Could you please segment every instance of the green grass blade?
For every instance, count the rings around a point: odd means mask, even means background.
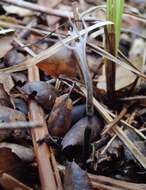
[[[120,32],[121,28],[122,18],[124,7],[124,0],[116,0],[115,3],[115,11],[116,13],[115,20],[114,24],[115,22],[115,26],[116,40],[116,48],[117,50],[119,46],[120,36]]]

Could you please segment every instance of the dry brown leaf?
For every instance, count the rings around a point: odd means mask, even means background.
[[[68,130],[71,126],[71,117],[72,105],[72,101],[69,97],[68,94],[65,94],[57,98],[56,99],[55,103],[52,110],[48,121],[48,125],[50,133],[55,136],[63,136]]]
[[[4,85],[3,86],[5,90],[9,95],[10,93],[10,91],[14,86],[15,85],[10,74],[3,73],[2,75],[1,73],[0,79],[0,83]]]
[[[5,90],[2,83],[1,85],[0,83],[0,104],[1,106],[12,107],[12,102],[11,104],[10,98],[8,94]]]
[[[14,37],[14,35],[10,34],[9,35],[3,36],[0,37],[0,51],[1,49],[0,54],[0,58],[4,57],[7,52],[12,48],[11,42],[13,41]]]
[[[54,87],[49,84],[45,83],[47,82],[39,81],[32,81],[34,82],[30,82],[24,85],[21,89],[21,90],[24,94],[29,95],[27,96],[31,99],[35,99],[43,108],[47,110],[51,110],[52,107],[55,101],[56,97],[56,93]]]
[[[11,66],[20,64],[27,59],[26,58],[22,53],[21,53],[14,49],[11,49],[11,50],[7,52],[4,58],[4,62],[6,66],[6,67],[10,67]]]
[[[63,139],[62,144],[63,149],[64,149],[69,146],[71,146],[82,145],[84,141],[84,133],[87,126],[88,128],[89,123],[88,122],[88,117],[85,117],[83,118],[76,123],[66,134]],[[91,128],[91,141],[97,140],[98,137],[100,133],[101,129],[101,123],[99,119],[95,116],[94,115],[91,119],[91,123],[89,127]]]
[[[38,67],[49,75],[57,77],[61,74],[68,75],[66,76],[74,77],[76,74],[77,69],[76,66],[77,61],[75,56],[72,51],[68,50],[68,49],[64,47],[59,49],[61,50],[59,51],[54,55],[50,57],[49,58],[42,61],[37,64]]]
[[[11,175],[16,176],[20,174],[20,171],[22,174],[21,168],[22,170],[23,165],[22,161],[13,153],[12,153],[11,149],[7,148],[0,148],[0,174],[5,173],[9,173]]]
[[[33,190],[33,189],[27,186],[15,178],[10,175],[6,173],[3,173],[1,177],[0,178],[0,183],[2,187],[6,190],[17,190],[15,189],[20,190]]]
[[[67,165],[65,172],[64,183],[64,190],[92,190],[92,187],[88,176],[86,171],[82,170],[75,162],[68,162]]]
[[[120,66],[118,68],[117,66],[116,75],[116,84],[115,88],[117,91],[129,86],[136,80],[136,75],[131,72]],[[103,75],[99,77],[97,85],[97,88],[102,90],[106,91],[106,81],[105,83],[106,79],[104,73]]]
[[[0,143],[0,148],[7,148],[11,149],[11,152],[16,154],[22,161],[27,162],[32,162],[34,159],[34,153],[32,149],[21,145],[11,143],[7,143],[4,142]]]
[[[52,0],[54,1],[50,0],[45,1],[47,0],[39,0],[38,2],[39,4],[45,6],[43,7],[53,8],[59,5],[59,3],[63,0]],[[60,17],[50,15],[45,17],[47,17],[47,20],[48,26],[52,26],[60,20]],[[60,9],[62,10],[61,7]]]
[[[74,124],[86,115],[86,105],[84,104],[82,105],[78,105],[73,107],[71,119],[72,120],[72,124]]]
[[[18,121],[16,120],[20,121],[24,121],[26,120],[25,116],[22,112],[9,108],[4,106],[0,106],[0,122],[7,122]]]
[[[34,12],[24,8],[18,7],[11,5],[4,5],[4,9],[5,9],[7,13],[12,14],[16,14],[23,17],[26,16],[30,16],[34,15]]]

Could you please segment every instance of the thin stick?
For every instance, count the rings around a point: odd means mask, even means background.
[[[42,123],[42,128],[32,129],[31,130],[32,137],[33,141],[34,149],[36,155],[40,177],[41,184],[42,188],[42,190],[49,190],[47,189],[56,190],[63,190],[62,187],[62,185],[59,173],[54,155],[51,149],[49,148],[44,139],[49,135],[45,119],[43,110],[42,109],[34,100],[30,100],[29,103],[29,108],[30,112],[29,119],[35,121]],[[38,67],[34,66],[28,69],[28,78],[30,82],[36,80],[40,80]],[[32,50],[27,47],[25,47],[25,50],[29,52],[32,56],[35,55]],[[23,45],[20,41],[19,45],[21,46]],[[42,142],[41,144],[37,143],[41,141]],[[18,42],[18,41],[19,40],[15,41]]]
[[[6,4],[13,5],[24,8],[37,12],[42,13],[44,13],[48,15],[52,15],[65,18],[73,18],[73,14],[70,10],[70,12],[65,10],[49,8],[47,6],[47,8],[41,5],[36,4],[24,1],[12,0],[1,0],[0,3],[1,4]],[[98,20],[96,18],[86,17],[86,19],[84,20],[89,21],[94,21]]]
[[[122,129],[117,126],[116,125],[113,129],[113,131],[127,147],[140,164],[146,169],[146,158],[133,143],[127,136]],[[113,119],[103,106],[94,98],[93,99],[93,103],[95,107],[103,117],[107,123],[112,122],[113,120]],[[80,89],[84,94],[86,97],[87,93],[84,87],[80,86]],[[132,127],[131,129],[133,129]]]
[[[19,129],[24,129],[33,128],[37,128],[42,126],[42,123],[41,123],[34,121],[28,121],[30,122],[24,121],[19,121],[15,122],[10,122],[0,123],[0,130],[7,129],[12,129],[10,130]]]
[[[61,50],[59,49],[65,45],[63,44],[67,44],[73,40],[78,39],[79,35],[78,34],[74,34],[76,35],[70,36],[68,37],[63,40],[58,42],[54,45],[38,54],[38,55],[25,61],[21,64],[19,65],[15,65],[7,68],[1,69],[0,68],[0,73],[7,72],[5,73],[9,73],[21,71],[25,70],[34,65],[36,65],[41,62],[45,60],[46,60],[53,55],[58,51]],[[86,32],[90,32],[100,27],[104,27],[105,25],[112,24],[112,22],[108,21],[103,21],[105,22],[100,22],[93,25],[87,28],[87,30],[84,29],[79,32],[80,36],[85,35]]]
[[[119,123],[119,122],[124,116],[127,112],[128,111],[128,107],[124,107],[120,113],[112,122],[107,125],[105,129],[102,133],[102,135],[104,135],[108,133],[113,127]]]
[[[73,17],[73,16],[72,12],[69,12],[64,10],[62,11],[63,10],[48,8],[47,6],[47,8],[41,5],[36,4],[24,1],[12,0],[1,0],[0,3],[0,4],[2,3],[6,4],[13,5],[24,8],[34,11],[41,13],[45,13],[45,14],[57,16],[62,17],[68,18],[69,17]]]

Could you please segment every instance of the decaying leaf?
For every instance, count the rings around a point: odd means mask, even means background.
[[[57,0],[51,1],[53,0],[46,0],[48,1],[44,0],[39,0],[39,4],[49,8],[51,8],[49,7],[53,8],[59,5],[59,3],[63,0]],[[47,21],[48,25],[48,26],[52,26],[56,24],[60,19],[60,17],[54,16],[48,15],[50,16],[46,16]]]
[[[24,121],[26,120],[25,116],[22,112],[9,108],[4,106],[0,106],[0,122],[7,122],[18,121],[16,120],[20,121]]]
[[[6,173],[3,173],[1,177],[0,178],[0,185],[6,190],[17,190],[15,189],[24,190],[33,190],[33,189],[24,184],[15,178],[10,175]]]
[[[117,91],[129,86],[136,80],[136,75],[131,72],[120,66],[118,68],[117,66],[116,73],[116,84],[115,88]],[[97,88],[98,88],[102,90],[106,91],[106,84],[105,75],[103,74],[104,75],[100,76],[97,84]]]
[[[4,57],[7,52],[12,48],[11,42],[13,41],[14,37],[14,35],[10,34],[9,35],[3,36],[0,37],[0,51],[1,49],[0,54],[0,58]]]
[[[6,92],[9,94],[11,89],[14,87],[14,83],[11,76],[9,75],[11,74],[6,74],[4,73],[0,75],[0,83],[4,85],[3,86]]]
[[[26,82],[27,82],[27,77],[25,73],[20,72],[18,73],[12,73],[11,75],[16,84],[19,85],[19,84],[22,85]]]
[[[34,175],[32,178],[33,173],[32,175],[31,171],[32,173],[31,167],[30,167],[19,158],[16,154],[11,151],[11,149],[7,148],[0,148],[0,175],[2,178],[2,174],[7,173],[9,175],[10,175],[18,180],[20,180],[23,184],[23,182],[29,184],[29,180],[33,180]],[[0,185],[2,181],[1,180],[3,179],[0,179]],[[29,176],[28,174],[29,172]]]
[[[28,107],[26,103],[23,99],[19,98],[13,98],[13,101],[15,105],[15,108],[21,112],[26,115],[28,114]]]
[[[60,48],[60,50],[55,54],[47,59],[46,59],[42,61],[37,64],[38,67],[49,75],[57,77],[61,74],[66,75],[72,77],[74,77],[76,74],[77,70],[76,65],[77,61],[75,56],[72,51],[68,50],[67,48],[63,47],[64,48]]]
[[[18,14],[20,16],[30,16],[34,14],[33,12],[29,10],[24,8],[18,7],[11,5],[7,6],[6,4],[4,7],[4,9],[5,9],[7,13],[12,14]]]
[[[65,94],[57,98],[56,99],[56,100],[51,113],[48,121],[48,125],[50,133],[55,136],[62,136],[67,132],[71,125],[71,118],[72,104],[72,100],[70,99],[68,94]]]
[[[99,136],[101,129],[101,123],[99,119],[95,116],[94,115],[91,119],[91,121],[90,126],[88,126],[88,121],[88,117],[85,117],[78,121],[66,134],[63,139],[62,144],[63,149],[64,149],[69,146],[82,145],[84,141],[84,133],[85,129],[87,126],[89,127],[91,128],[91,141],[97,140],[97,139]]]
[[[72,121],[72,126],[74,124],[78,121],[85,116],[86,112],[86,105],[84,104],[82,105],[78,105],[73,107],[71,119]]]
[[[12,102],[11,104],[10,98],[8,94],[5,90],[2,83],[1,85],[0,83],[0,104],[1,106],[12,107]]]
[[[7,148],[11,149],[11,152],[16,154],[22,161],[27,162],[32,162],[34,159],[34,154],[32,149],[21,145],[11,143],[7,143],[3,142],[4,143],[0,143],[0,148]]]
[[[22,171],[20,170],[23,168],[23,164],[21,160],[22,159],[20,159],[13,153],[12,153],[11,149],[7,148],[0,148],[0,174],[4,173],[8,173],[9,174],[15,176],[19,175]]]
[[[138,149],[142,154],[145,158],[146,156],[146,146],[145,141],[140,138],[140,136],[138,136],[138,134],[133,131],[135,130],[127,129],[126,128],[125,132],[128,137]],[[127,148],[125,148],[125,155],[127,160],[132,160],[137,163],[137,160],[135,158]]]
[[[97,54],[96,56],[91,54],[87,54],[88,65],[91,73],[95,74],[99,74],[99,66],[101,63],[103,59],[101,57],[97,57]]]
[[[47,82],[39,81],[32,81],[34,82],[30,82],[24,85],[21,89],[21,90],[24,94],[28,95],[29,98],[34,99],[41,105],[44,109],[49,110],[51,109],[55,101],[56,97],[56,93],[54,87],[49,84],[45,83]]]
[[[68,162],[67,165],[65,172],[64,183],[64,190],[92,190],[92,186],[91,186],[89,178],[86,171],[82,170],[75,162]]]
[[[21,112],[8,107],[2,106],[0,106],[0,123],[5,122],[21,121],[25,121],[26,120],[25,115]],[[11,136],[12,132],[11,130],[1,130],[0,128],[0,141],[1,141]]]
[[[24,55],[16,50],[14,49],[10,49],[12,50],[8,51],[4,58],[4,60],[6,67],[10,67],[11,66],[20,64],[26,59]]]

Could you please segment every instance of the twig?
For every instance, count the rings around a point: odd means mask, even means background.
[[[80,34],[81,36],[83,35],[87,32],[91,32],[96,29],[100,27],[104,27],[105,25],[112,24],[112,22],[108,21],[103,21],[105,22],[100,22],[93,25],[87,28],[87,30],[81,30],[79,33],[79,35],[78,34],[73,35],[66,38],[61,42],[56,43],[56,44],[49,48],[43,51],[36,56],[28,60],[23,62],[22,64],[18,65],[17,65],[3,69],[0,69],[0,73],[11,73],[25,70],[32,66],[36,65],[41,62],[48,59],[62,48],[64,44],[66,44],[72,41],[73,40],[78,39],[78,38]]]
[[[34,121],[28,121],[30,122],[24,121],[19,121],[15,122],[10,122],[0,123],[0,130],[7,129],[12,129],[10,130],[19,129],[24,129],[33,128],[37,128],[42,126],[42,123],[41,123]]]
[[[127,136],[122,129],[117,126],[115,126],[112,131],[115,133],[126,146],[137,160],[137,162],[138,160],[140,164],[141,162],[141,164],[146,170],[146,158],[133,143]],[[113,119],[102,105],[94,98],[93,99],[93,103],[95,107],[103,117],[107,123],[112,122],[113,120]],[[86,97],[87,93],[84,87],[83,87],[79,85],[80,87],[80,89],[84,94]],[[132,128],[131,128],[132,130],[134,129]],[[138,135],[140,134],[138,133],[137,133]]]
[[[120,113],[112,122],[107,125],[105,129],[102,133],[102,135],[104,135],[108,133],[113,127],[119,123],[119,122],[124,116],[127,112],[128,108],[127,106],[125,107],[124,107]]]
[[[108,99],[109,97],[110,107],[113,104],[115,88],[115,84],[116,68],[116,64],[112,61],[109,60],[105,58],[105,66],[106,80],[106,84]],[[110,53],[115,56],[116,52],[115,51],[115,39],[114,26],[111,26],[111,30],[105,30],[106,38],[106,50]]]
[[[24,1],[12,0],[1,0],[0,3],[0,4],[2,3],[6,4],[13,5],[24,8],[34,11],[47,14],[50,15],[58,16],[60,17],[64,17],[68,18],[69,17],[73,17],[73,14],[70,12],[64,10],[62,11],[63,10],[48,8],[47,6],[47,8],[41,5],[36,4]]]
[[[51,147],[50,149],[45,141],[45,139],[48,135],[49,136],[47,127],[46,122],[44,118],[44,113],[42,109],[34,100],[30,100],[29,102],[29,106],[30,114],[29,116],[30,120],[37,121],[41,123],[42,123],[42,128],[32,129],[31,128],[31,132],[33,140],[34,150],[36,155],[40,177],[42,188],[42,190],[49,190],[47,189],[56,190],[62,190],[62,185],[59,173],[57,169],[57,166],[56,161],[54,157],[54,155],[51,149]],[[34,81],[35,80],[39,80],[39,71],[37,67],[35,66],[34,66],[28,69],[28,77],[30,82]],[[25,47],[25,50],[28,52],[33,56],[35,56],[35,52],[34,54],[33,51],[27,47]],[[19,45],[22,46],[23,44],[17,40],[16,42],[19,42]],[[41,144],[39,143],[41,140]]]
[[[68,11],[56,9],[50,8],[47,7],[47,8],[41,5],[36,4],[24,1],[12,0],[1,0],[0,3],[0,4],[4,4],[2,3],[6,4],[13,5],[24,8],[31,10],[36,12],[43,13],[50,15],[66,18],[73,18],[73,13]],[[92,21],[90,22],[94,21],[93,22],[97,20],[96,18],[88,17],[87,16],[85,20],[88,21]]]

